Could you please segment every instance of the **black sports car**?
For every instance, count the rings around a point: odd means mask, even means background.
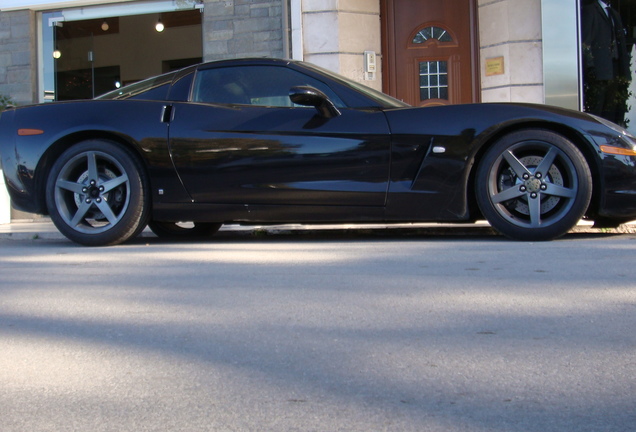
[[[269,223],[401,222],[447,221],[471,222],[484,217],[502,234],[518,240],[549,240],[567,233],[583,216],[595,220],[599,226],[613,226],[636,218],[636,139],[620,127],[587,114],[552,107],[522,104],[484,104],[415,108],[342,77],[303,62],[273,59],[245,59],[206,63],[133,84],[92,100],[42,104],[9,109],[0,115],[0,152],[6,183],[16,209],[49,215],[60,231],[71,240],[86,245],[113,245],[137,235],[148,224],[158,236],[196,236],[213,234],[224,223],[264,224]],[[180,221],[193,222],[187,230]]]

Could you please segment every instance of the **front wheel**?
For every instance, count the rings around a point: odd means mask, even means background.
[[[103,246],[121,243],[136,235],[145,227],[148,215],[149,192],[144,171],[137,159],[130,151],[114,142],[105,140],[90,140],[78,144],[65,151],[54,164],[49,175],[46,187],[47,207],[52,220],[60,232],[74,242],[89,246]]]
[[[545,130],[523,130],[504,136],[487,151],[477,169],[475,185],[476,199],[481,211],[493,228],[512,239],[534,241],[549,240],[565,235],[582,217],[590,204],[592,189],[592,181],[590,169],[581,151],[571,142],[561,135]]]

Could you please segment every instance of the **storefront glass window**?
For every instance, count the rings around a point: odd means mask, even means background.
[[[621,125],[626,125],[626,115],[629,110],[628,102],[632,77],[632,69],[630,65],[630,54],[633,44],[622,18],[621,5],[626,11],[630,2],[612,2],[608,0],[581,0],[581,43],[583,67],[583,102],[585,111],[599,116]]]
[[[131,83],[194,64],[202,62],[202,5],[189,0],[181,2],[163,1],[147,3],[123,4],[65,9],[54,12],[43,12],[39,14],[39,61],[41,73],[39,77],[40,101],[54,100],[89,99]]]

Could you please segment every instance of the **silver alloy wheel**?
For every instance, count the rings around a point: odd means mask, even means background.
[[[119,161],[114,157],[107,153],[99,151],[86,151],[76,155],[67,161],[61,169],[55,180],[55,204],[57,211],[65,223],[75,231],[87,234],[95,234],[107,231],[119,222],[125,214],[130,202],[130,183],[127,172]]]
[[[495,209],[504,220],[519,227],[528,228],[544,227],[561,220],[571,209],[577,196],[579,181],[576,169],[571,160],[562,150],[546,141],[522,141],[510,147],[499,156],[491,166],[487,185],[489,197]]]
[[[478,163],[475,175],[475,199],[481,213],[497,231],[513,239],[527,241],[543,241],[555,239],[567,233],[585,215],[591,200],[593,185],[592,172],[583,153],[576,144],[565,136],[550,130],[530,128],[514,131],[501,137],[488,146]]]

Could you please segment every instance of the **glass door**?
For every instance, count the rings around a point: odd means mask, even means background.
[[[55,22],[61,18],[61,11],[43,13],[39,15],[38,32],[40,42],[38,51],[39,63],[41,66],[41,72],[39,78],[39,86],[40,92],[38,96],[38,102],[49,102],[55,100],[56,94],[56,75],[55,71],[56,61],[55,57],[60,55],[57,51],[55,36]]]

